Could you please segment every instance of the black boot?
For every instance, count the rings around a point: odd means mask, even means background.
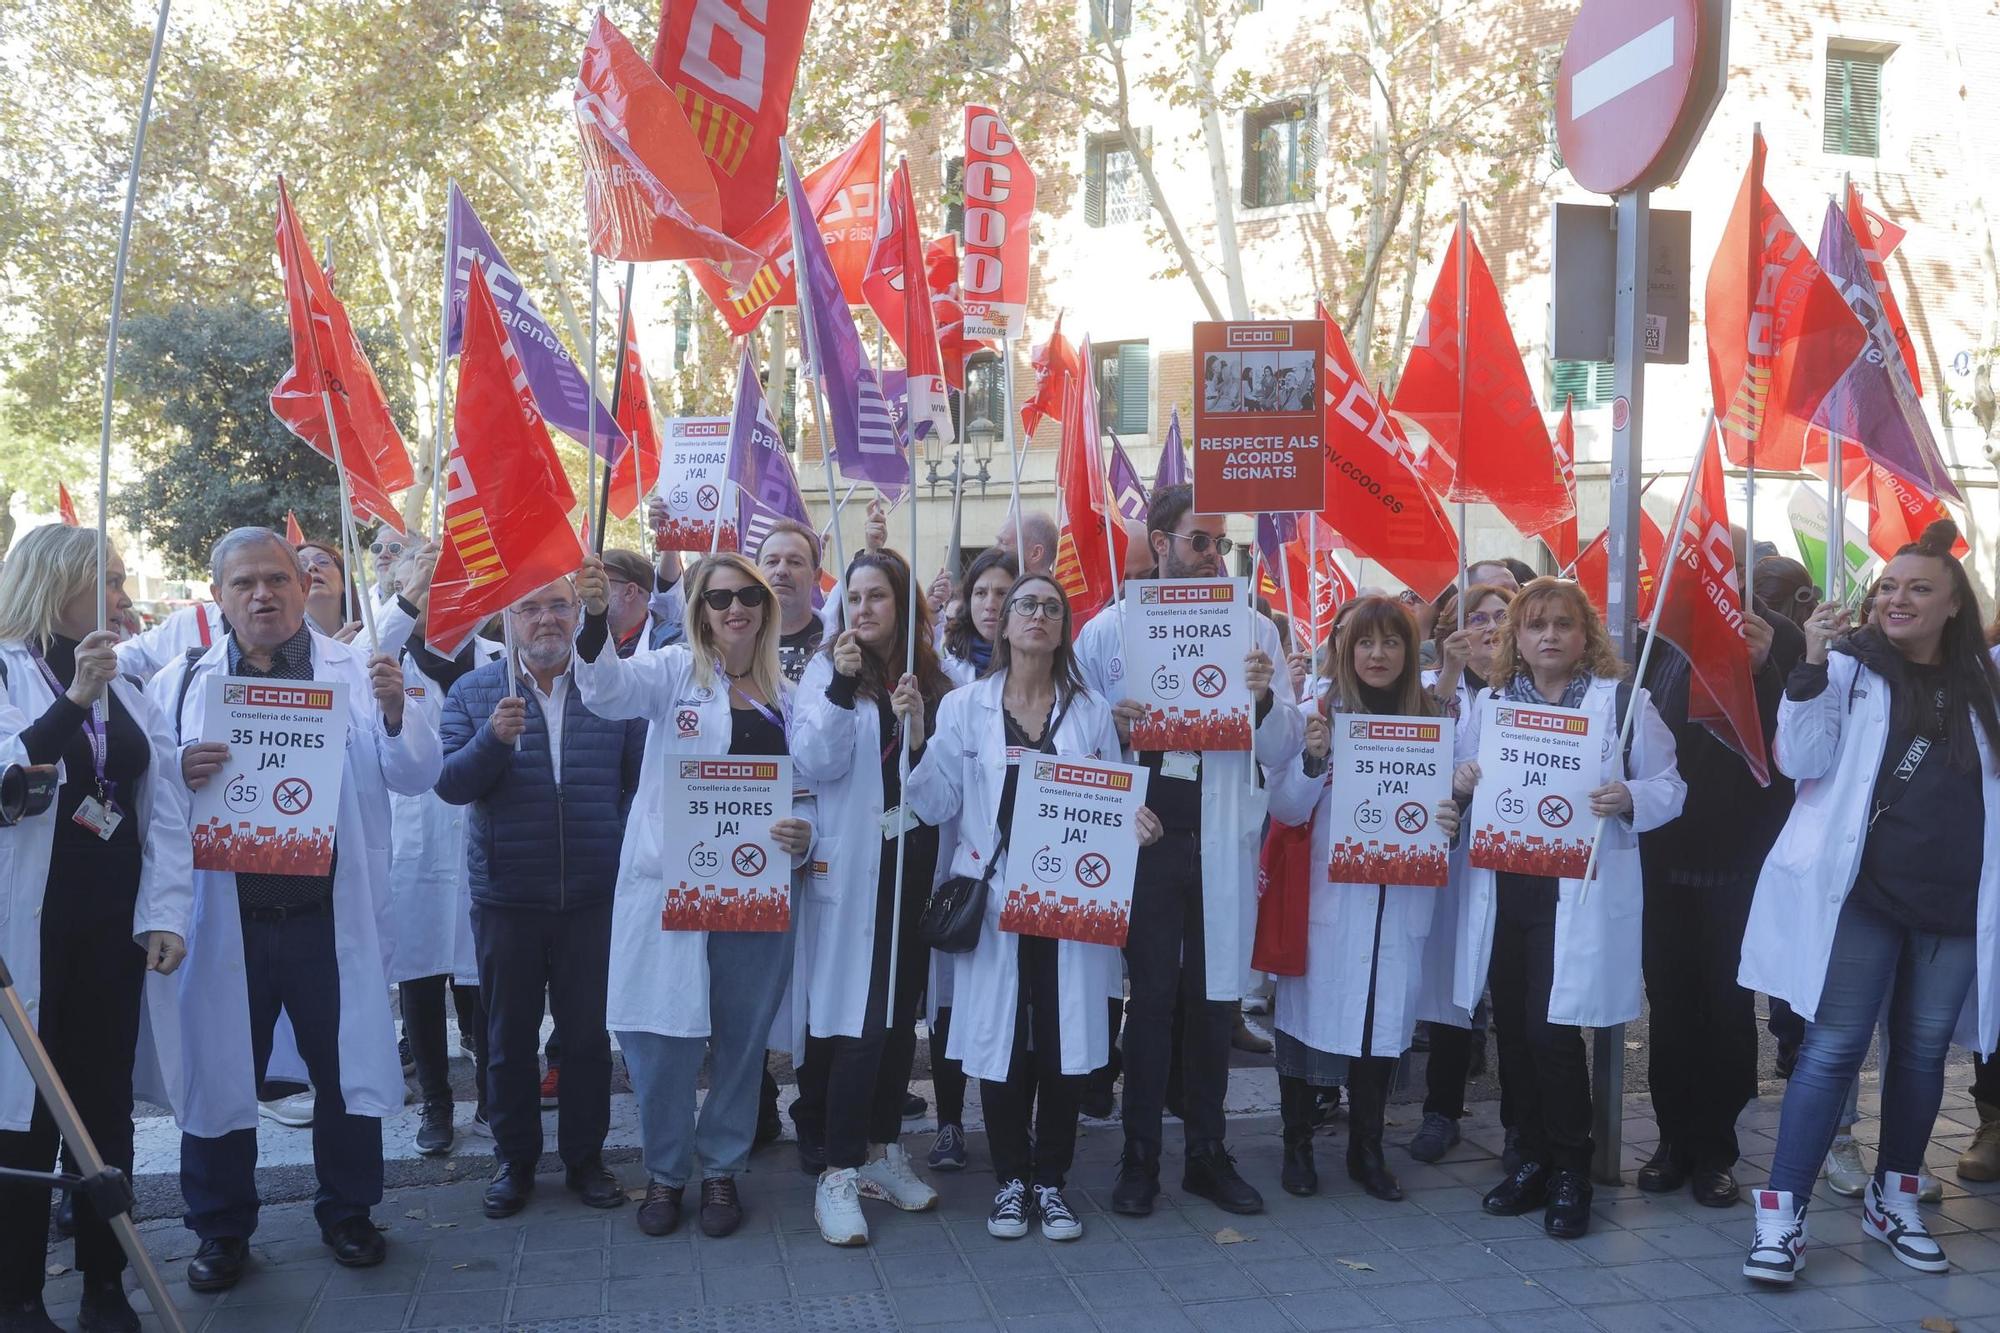
[[[1318,1180],[1312,1143],[1317,1097],[1314,1089],[1302,1079],[1280,1075],[1280,1088],[1284,1151],[1280,1185],[1287,1193],[1302,1197],[1317,1194]]]
[[[1678,1147],[1663,1136],[1654,1154],[1640,1169],[1636,1177],[1636,1184],[1640,1190],[1651,1193],[1670,1193],[1678,1191],[1688,1180],[1688,1168]]]
[[[1185,1154],[1182,1187],[1188,1193],[1208,1199],[1226,1212],[1243,1215],[1260,1213],[1263,1209],[1262,1197],[1236,1170],[1233,1159],[1220,1140],[1189,1144]]]
[[[1118,1176],[1111,1195],[1112,1208],[1115,1213],[1128,1216],[1146,1216],[1151,1214],[1158,1191],[1159,1151],[1156,1146],[1128,1138],[1125,1143]]]
[[[1372,1196],[1387,1201],[1400,1201],[1404,1196],[1401,1186],[1387,1166],[1383,1152],[1383,1135],[1390,1076],[1395,1060],[1381,1057],[1359,1057],[1350,1061],[1349,1083],[1351,1132],[1347,1158],[1348,1175]]]

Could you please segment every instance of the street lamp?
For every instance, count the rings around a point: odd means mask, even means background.
[[[983,496],[991,479],[990,462],[999,429],[989,420],[980,416],[965,426],[966,442],[971,444],[979,466],[977,474],[968,474],[962,467],[963,449],[954,451],[949,470],[945,469],[945,443],[938,432],[932,431],[923,441],[923,454],[927,469],[926,482],[934,499],[940,483],[950,486],[953,496],[962,494],[965,483],[976,480]]]

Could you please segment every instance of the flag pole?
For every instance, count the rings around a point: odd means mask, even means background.
[[[906,631],[905,674],[914,676],[918,630],[918,599],[922,595],[918,586],[916,555],[918,539],[915,421],[911,420],[909,448],[909,548],[906,560]],[[890,947],[885,990],[885,1024],[893,1024],[899,965],[900,932],[906,862],[906,838],[909,825],[908,815],[899,813],[897,824],[895,872],[893,894]],[[902,811],[908,811],[913,728],[905,723],[899,754],[899,788]]]
[[[504,650],[506,657],[507,695],[526,698],[516,694],[519,663],[517,658],[513,616],[510,608],[502,608],[501,615],[503,628]],[[518,752],[521,748],[522,737],[517,735],[512,748]]]
[[[353,525],[352,494],[330,394],[322,372],[320,393],[337,475],[343,548],[350,573],[358,573],[358,557],[355,548],[358,544]],[[371,599],[364,591],[359,597],[359,608],[372,653],[380,651]]]
[[[830,538],[834,551],[836,584],[835,595],[844,601],[846,559],[840,525],[841,506],[836,497],[833,475],[832,445],[826,433],[819,380],[822,364],[810,308],[809,285],[802,276],[796,284],[801,340],[814,372],[806,378],[816,437],[820,445],[823,477],[830,514]],[[795,252],[801,230],[800,200],[786,189],[788,215]],[[789,138],[780,136],[780,150],[790,178],[796,178],[796,169],[791,159]],[[844,623],[844,611],[838,612]]]
[[[1021,458],[1015,442],[1016,413],[1011,340],[1004,335],[1000,340],[1003,402],[1003,434],[1010,458],[1013,522],[1016,539],[1016,565],[1025,573],[1026,555],[1021,487]],[[1021,447],[1026,448],[1028,442],[1024,440]]]
[[[1828,446],[1828,493],[1827,600],[1842,600],[1846,590],[1847,565],[1844,515],[1843,438],[1829,427],[1826,431]],[[1844,172],[1842,178],[1842,205],[1851,186],[1851,176]]]
[[[625,366],[632,321],[632,296],[637,263],[627,263],[621,290],[621,302],[612,396],[610,405],[614,422],[621,410]],[[592,526],[593,552],[600,554],[604,548],[605,530],[609,520],[608,508],[612,486],[612,469],[607,466],[597,501],[596,521]],[[634,462],[635,510],[649,498],[637,493],[641,488],[636,454]]]
[[[1103,479],[1104,498],[1100,512],[1106,539],[1106,555],[1110,581],[1111,602],[1115,603],[1120,599],[1122,570],[1117,556],[1112,521],[1113,499],[1111,495],[1108,472],[1104,465],[1101,435],[1097,451],[1099,455],[1098,473]],[[1097,423],[1089,423],[1088,429],[1097,431]],[[1018,555],[1018,560],[1025,561],[1025,549]]]
[[[447,378],[449,357],[447,351],[452,303],[451,294],[455,263],[452,241],[450,198],[456,190],[455,181],[449,184],[447,199],[447,223],[445,237],[436,387],[436,404],[431,476],[432,492],[430,535],[432,539],[441,540],[444,482]]]
[[[1289,560],[1285,557],[1284,542],[1279,542],[1279,582],[1289,624],[1293,620],[1292,613],[1294,606],[1292,581],[1289,566]],[[1296,646],[1298,635],[1298,626],[1292,623],[1292,637]],[[1310,582],[1311,576],[1309,571],[1308,576],[1308,589],[1310,597]]]
[[[590,497],[597,493],[598,470],[597,401],[599,383],[597,358],[599,338],[598,320],[599,310],[599,257],[593,248],[590,258],[589,285],[588,346],[586,356],[588,386],[586,459],[587,479],[584,504],[586,517],[589,513]]]
[[[1464,426],[1468,372],[1469,251],[1469,209],[1467,201],[1461,199],[1458,210],[1457,243],[1458,443],[1457,470],[1462,470],[1465,455],[1469,447]],[[1468,510],[1466,501],[1460,499],[1457,503],[1459,550],[1458,615],[1460,631],[1465,628],[1466,600],[1469,583],[1467,544],[1468,534]]]
[[[1745,475],[1745,504],[1744,515],[1745,551],[1741,569],[1741,599],[1744,612],[1755,615],[1754,577],[1756,558],[1756,543],[1754,528],[1756,473],[1756,444],[1761,431],[1761,420],[1747,438],[1747,455]],[[1757,141],[1761,136],[1761,121],[1753,122],[1752,137],[1752,154],[1755,154]]]
[[[1320,575],[1317,536],[1319,524],[1316,513],[1311,519],[1308,531],[1308,552],[1309,556],[1308,583],[1309,600],[1308,613],[1310,638],[1306,645],[1309,655],[1316,655],[1319,645],[1319,599],[1317,585]]]
[[[1657,623],[1667,601],[1680,550],[1685,543],[1685,526],[1704,461],[1717,433],[1716,415],[1712,404],[1705,415],[1702,441],[1691,464],[1687,484],[1675,515],[1672,540],[1665,544],[1664,564],[1655,592],[1653,609],[1646,626],[1646,638],[1632,677],[1635,685],[1620,723],[1618,738],[1612,754],[1622,757],[1629,741],[1640,702],[1640,688],[1657,638]],[[1578,902],[1581,906],[1596,869],[1602,838],[1611,816],[1600,816],[1593,834],[1587,866],[1579,885]]]

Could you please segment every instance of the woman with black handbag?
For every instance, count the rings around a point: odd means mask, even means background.
[[[1000,931],[1002,894],[994,888],[997,870],[1005,864],[1020,762],[1035,752],[1117,760],[1121,751],[1109,703],[1086,688],[1074,655],[1071,615],[1065,595],[1049,576],[1030,574],[1010,588],[989,674],[946,697],[923,761],[910,777],[910,803],[927,824],[958,816],[959,835],[950,870],[924,919],[936,947],[955,949],[954,1022],[947,1052],[981,1081],[981,1097],[999,1189],[987,1230],[1001,1239],[1023,1236],[1036,1216],[1047,1240],[1076,1240],[1083,1227],[1061,1195],[1076,1141],[1079,1083],[1109,1060],[1109,1016],[1104,1000],[1119,976],[1120,956],[1112,946]],[[1137,824],[1142,846],[1157,840],[1161,826],[1150,810],[1141,809]]]

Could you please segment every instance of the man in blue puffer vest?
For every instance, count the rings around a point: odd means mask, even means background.
[[[498,1167],[483,1197],[488,1217],[508,1217],[526,1204],[542,1148],[537,1061],[544,992],[564,1044],[556,1140],[568,1187],[594,1208],[617,1207],[625,1197],[600,1156],[609,1123],[610,1043],[605,1021],[612,906],[626,815],[639,782],[646,723],[603,720],[585,708],[570,676],[581,605],[566,577],[518,600],[506,612],[519,662],[495,661],[462,676],[449,691],[439,729],[445,760],[436,791],[444,801],[472,807],[466,841],[473,933],[488,1028],[488,1105]]]

